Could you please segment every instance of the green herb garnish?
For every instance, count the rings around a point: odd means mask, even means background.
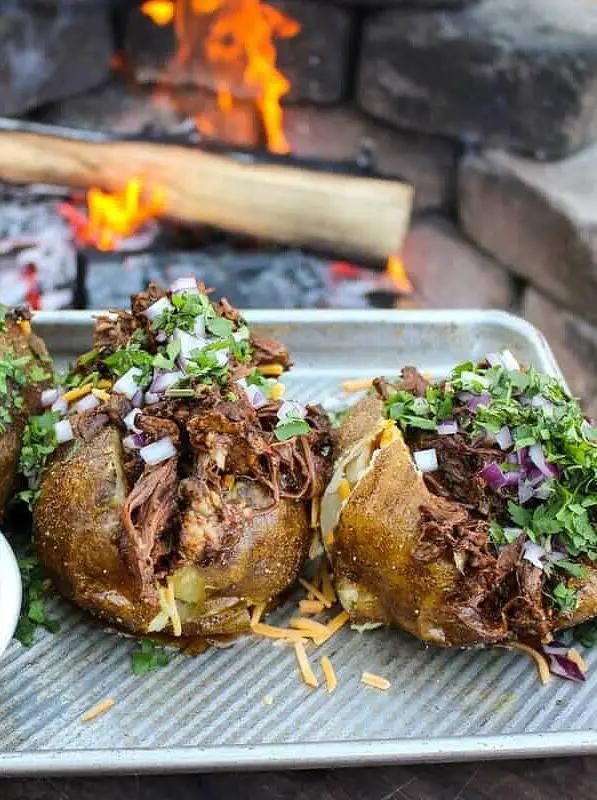
[[[21,391],[28,381],[26,367],[31,361],[32,356],[23,356],[16,358],[12,348],[8,348],[0,359],[0,433],[5,432],[6,426],[12,422],[11,409],[16,408],[17,410],[23,407],[24,403],[21,396]]]
[[[51,585],[49,580],[45,576],[39,564],[35,555],[29,555],[19,561],[23,588],[23,596],[21,612],[15,633],[15,637],[23,646],[28,647],[32,644],[36,628],[42,627],[54,634],[59,628],[59,623],[49,615],[46,606],[47,595]]]
[[[161,647],[157,647],[151,639],[144,638],[139,642],[138,649],[133,652],[131,656],[133,674],[138,675],[145,674],[153,670],[166,666],[169,662],[169,657],[167,652]]]
[[[555,605],[564,613],[574,611],[579,608],[579,599],[575,589],[562,582],[557,584],[553,590],[552,595]]]
[[[45,467],[48,459],[57,446],[54,424],[60,419],[60,413],[48,411],[43,414],[30,417],[24,430],[19,462],[19,469],[22,474],[29,476],[40,476]],[[21,499],[31,506],[38,494],[38,489],[35,487],[18,494]]]

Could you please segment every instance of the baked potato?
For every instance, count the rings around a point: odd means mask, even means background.
[[[51,376],[51,367],[48,354],[43,341],[31,332],[30,313],[26,308],[8,309],[0,305],[0,520],[3,516],[7,505],[15,491],[23,431],[29,415],[39,413],[41,392]]]
[[[400,626],[424,641],[444,646],[464,646],[517,640],[534,645],[549,641],[556,631],[597,616],[597,532],[594,508],[597,501],[597,431],[584,419],[578,405],[553,378],[522,368],[507,350],[478,365],[470,363],[457,367],[447,381],[432,385],[412,367],[405,368],[397,384],[378,378],[371,393],[353,407],[340,427],[335,471],[322,500],[321,517],[323,544],[332,566],[338,597],[356,626]]]
[[[67,383],[65,396],[72,410],[57,423],[57,438],[62,440],[40,476],[39,495],[34,507],[34,534],[40,561],[61,593],[108,625],[135,634],[159,634],[177,637],[231,637],[250,631],[251,608],[272,606],[296,578],[311,544],[310,503],[320,496],[331,474],[331,443],[328,419],[321,409],[280,401],[283,385],[262,373],[278,374],[291,363],[282,344],[251,335],[239,313],[226,304],[210,303],[204,287],[193,282],[166,294],[155,285],[132,300],[133,313],[119,312],[97,322],[93,350],[80,358]]]

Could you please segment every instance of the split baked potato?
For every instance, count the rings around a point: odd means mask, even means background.
[[[31,332],[30,312],[23,308],[10,310],[0,305],[0,520],[17,486],[19,457],[23,432],[28,416],[39,412],[41,392],[51,376],[51,368],[47,351],[42,340]]]
[[[597,615],[597,527],[595,513],[597,474],[597,432],[588,425],[577,405],[554,379],[521,368],[508,352],[493,355],[490,362],[457,368],[448,381],[432,385],[410,367],[394,385],[379,378],[374,389],[348,412],[338,433],[335,471],[322,500],[321,519],[323,543],[333,570],[338,597],[357,627],[399,626],[424,641],[444,646],[461,646],[518,640],[535,645],[549,640],[557,630],[570,627]]]
[[[135,634],[160,634],[172,637],[229,637],[249,632],[252,608],[273,606],[296,578],[313,539],[310,517],[311,501],[320,496],[331,473],[331,442],[328,419],[320,409],[281,401],[283,386],[263,373],[278,375],[291,363],[282,344],[252,335],[238,313],[226,304],[210,303],[204,288],[192,282],[186,291],[162,292],[156,285],[132,300],[133,313],[123,312],[98,322],[93,351],[81,358],[71,376],[72,388],[65,393],[72,411],[56,424],[61,442],[40,476],[39,495],[34,508],[34,533],[39,559],[60,592],[107,625]]]

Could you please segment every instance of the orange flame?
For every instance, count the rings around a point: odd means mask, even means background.
[[[165,26],[173,21],[175,12],[175,5],[173,0],[146,0],[141,6],[142,12],[152,19],[154,23],[160,26]]]
[[[156,187],[150,191],[147,203],[143,199],[144,191],[140,179],[131,179],[122,191],[110,193],[94,187],[87,192],[87,216],[69,204],[62,204],[61,211],[74,227],[77,238],[80,243],[93,245],[102,251],[110,251],[117,248],[119,241],[138,232],[144,224],[157,216],[163,211],[165,198],[164,191]]]
[[[409,294],[413,292],[413,287],[407,273],[403,262],[398,256],[391,256],[388,260],[386,270],[388,276],[398,291],[403,294]]]
[[[272,152],[287,153],[291,149],[284,133],[281,100],[291,89],[290,81],[277,67],[277,54],[274,38],[292,38],[300,32],[300,24],[262,0],[180,0],[175,4],[166,0],[146,0],[141,9],[159,25],[172,12],[178,48],[172,67],[189,64],[201,41],[201,20],[209,15],[207,31],[204,35],[205,56],[213,68],[217,87],[218,106],[221,113],[229,114],[234,104],[239,81],[245,89],[249,89],[262,120],[268,147]],[[197,121],[199,130],[205,131],[213,129],[213,122],[200,116]]]

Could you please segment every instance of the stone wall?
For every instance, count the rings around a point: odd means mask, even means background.
[[[523,314],[545,331],[573,387],[597,410],[597,259],[597,2],[586,0],[270,0],[301,23],[300,35],[279,43],[279,63],[294,85],[286,100],[285,126],[293,151],[299,155],[356,161],[369,154],[382,174],[406,177],[416,187],[416,213],[405,254],[416,292],[410,302],[423,305],[501,307]],[[3,0],[9,5],[0,18],[0,46],[7,55],[0,69],[0,113],[18,115],[28,112],[44,121],[137,133],[148,128],[158,132],[176,131],[189,115],[213,106],[213,81],[201,59],[175,78],[163,69],[175,45],[171,27],[157,27],[130,2],[122,3],[85,0],[62,3],[52,0]],[[250,147],[263,141],[254,105],[246,97],[238,102],[224,138]],[[118,73],[108,67],[118,44],[124,56],[124,69]]]

